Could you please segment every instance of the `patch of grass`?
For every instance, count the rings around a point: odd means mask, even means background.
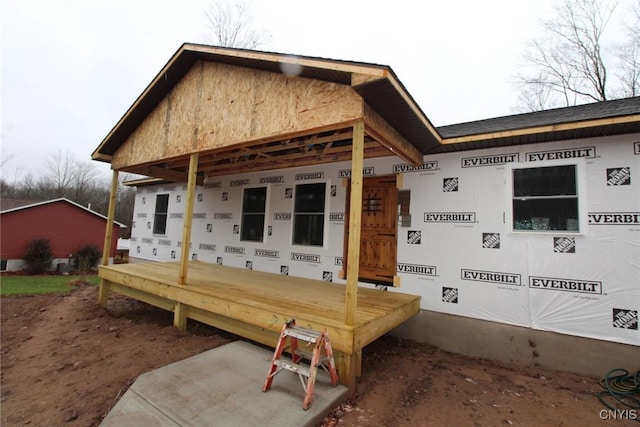
[[[70,284],[77,281],[85,281],[92,285],[98,285],[99,279],[97,275],[71,275],[67,276],[61,275],[37,275],[33,276],[21,275],[9,275],[0,277],[0,295],[4,296],[15,295],[35,295],[53,293],[62,293],[71,291],[74,287]]]

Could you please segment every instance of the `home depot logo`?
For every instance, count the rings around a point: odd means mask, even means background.
[[[291,253],[291,260],[296,261],[303,262],[320,263],[321,259],[319,255],[313,254],[295,253]]]
[[[623,167],[619,168],[607,168],[607,185],[610,186],[631,185],[631,175],[629,167]]]
[[[248,261],[250,260],[246,261],[245,266],[247,270],[253,270],[253,261]]]
[[[554,237],[554,253],[575,253],[575,238],[565,237]]]
[[[410,244],[421,244],[421,231],[419,230],[409,230],[408,232],[407,243]]]
[[[245,253],[245,249],[244,247],[226,246],[224,248],[224,252],[227,253],[240,255],[244,255]]]
[[[449,178],[444,178],[443,181],[443,192],[457,192],[459,187],[459,178],[457,177],[453,177]]]
[[[529,278],[529,288],[532,288],[563,291],[570,292],[574,292],[592,294],[602,294],[602,283],[598,281],[590,281],[570,279],[541,277],[531,276]]]
[[[438,169],[438,161],[429,161],[431,162],[426,162],[418,166],[414,166],[410,164],[406,163],[393,165],[393,174],[427,171],[433,171]]]
[[[332,282],[333,280],[333,273],[329,271],[323,271],[322,280],[326,282]]]
[[[482,247],[484,248],[495,249],[499,249],[500,247],[500,233],[483,233],[482,236]]]
[[[420,275],[427,276],[436,276],[436,267],[428,265],[406,264],[397,264],[397,271],[400,273],[404,273]]]
[[[476,281],[494,283],[516,286],[521,286],[521,275],[517,274],[502,272],[482,271],[467,269],[461,269],[461,279],[464,280]]]
[[[462,158],[462,168],[479,167],[501,165],[508,163],[519,162],[519,153],[509,153],[507,154]]]
[[[256,257],[278,258],[279,258],[279,251],[277,250],[257,249],[256,248],[254,253]]]
[[[526,153],[526,160],[531,162],[536,161],[554,160],[576,158],[596,158],[596,147],[584,147],[572,149],[556,150],[533,152]]]
[[[350,178],[352,173],[352,169],[342,169],[344,170],[339,170],[339,177],[342,178]],[[366,167],[364,168],[363,169],[363,176],[371,176],[375,175],[375,168],[373,167]]]
[[[588,214],[588,221],[589,225],[640,225],[640,212],[593,212]]]
[[[285,275],[289,275],[289,266],[283,265],[281,265],[280,270],[280,274]]]
[[[457,288],[453,288],[443,287],[442,290],[442,301],[444,302],[457,304],[458,302],[458,296],[459,292]]]
[[[613,308],[613,327],[618,328],[629,329],[634,330],[638,330],[638,311],[634,310]]]

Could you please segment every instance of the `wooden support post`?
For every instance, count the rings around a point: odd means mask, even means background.
[[[355,362],[356,366],[355,367],[355,373],[356,377],[360,377],[362,374],[362,349],[358,350],[355,356],[356,361]]]
[[[109,263],[110,252],[112,244],[113,226],[115,213],[119,180],[118,182],[119,170],[113,170],[108,209],[104,243],[101,265],[108,265]],[[101,279],[99,284],[98,303],[106,309],[108,296],[108,285],[104,279]]]
[[[186,309],[185,305],[179,302],[176,302],[174,308],[174,315],[173,326],[177,328],[178,330],[182,331],[186,331],[187,323]]]
[[[178,282],[181,286],[186,284],[189,258],[192,221],[193,213],[193,208],[197,174],[198,160],[198,153],[192,153],[190,157],[187,188],[187,196],[185,206],[182,241],[182,249]]]
[[[351,326],[355,324],[357,308],[357,294],[359,271],[362,201],[363,173],[364,145],[364,122],[360,121],[354,124],[353,129],[352,159],[351,178],[351,189],[349,219],[349,232],[346,291],[345,292],[345,324]]]
[[[356,392],[356,373],[357,375],[356,362],[357,358],[355,354],[350,354],[334,351],[334,358],[338,372],[338,376],[341,384],[348,388],[350,396],[354,396]]]

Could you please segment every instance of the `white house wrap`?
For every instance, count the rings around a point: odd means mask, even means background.
[[[626,344],[640,345],[638,314],[640,306],[640,135],[626,135],[429,155],[421,167],[413,167],[395,158],[365,160],[364,176],[402,174],[400,190],[410,190],[410,222],[399,223],[397,272],[401,285],[386,289],[421,295],[421,309]],[[211,178],[197,189],[190,259],[238,267],[338,282],[342,270],[346,189],[343,180],[349,176],[350,162]],[[571,230],[533,229],[513,230],[513,169],[561,165],[576,165],[579,211]],[[186,185],[164,184],[139,186],[136,202],[131,257],[144,260],[169,261],[179,255]],[[324,243],[320,248],[292,244],[293,196],[297,183],[326,183]],[[240,233],[244,189],[266,187],[265,229],[263,242],[241,241]],[[166,233],[158,236],[152,232],[157,195],[168,195],[168,217]]]

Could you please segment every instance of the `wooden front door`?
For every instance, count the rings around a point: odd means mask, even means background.
[[[395,175],[363,178],[361,234],[360,251],[359,281],[380,284],[392,285],[397,267],[397,218],[398,200]],[[345,249],[343,257],[344,271],[347,272],[347,267],[349,232],[350,182],[349,183],[347,194],[345,216]]]

